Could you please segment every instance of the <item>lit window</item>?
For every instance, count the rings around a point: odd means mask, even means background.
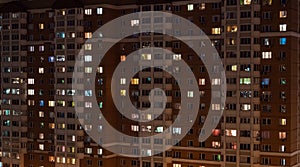
[[[28,89],[28,95],[34,95],[34,89]]]
[[[75,32],[71,32],[70,35],[71,38],[75,38],[76,37],[76,33]]]
[[[269,46],[270,45],[270,41],[269,38],[265,38],[264,40],[264,44],[265,46]]]
[[[181,164],[173,164],[173,167],[181,167]]]
[[[40,52],[44,51],[44,45],[40,45],[42,46],[39,46],[39,50]]]
[[[251,78],[240,78],[240,84],[249,85],[251,84]]]
[[[191,98],[195,96],[194,95],[193,91],[187,91],[187,97]]]
[[[241,107],[242,112],[243,111],[247,111],[251,110],[251,105],[249,104],[242,104]]]
[[[126,55],[121,55],[120,58],[121,63],[122,61],[126,61]]]
[[[138,132],[139,130],[139,126],[137,125],[131,125],[131,131],[133,131]]]
[[[285,38],[280,38],[280,45],[285,45],[287,41],[287,39]]]
[[[212,28],[212,34],[221,34],[221,28]]]
[[[173,134],[176,134],[174,135],[179,134],[180,136],[181,132],[181,128],[179,127],[173,127]]]
[[[187,7],[188,11],[193,11],[194,9],[194,5],[192,4],[188,4]]]
[[[174,54],[173,56],[173,60],[181,60],[181,54]]]
[[[85,67],[85,73],[92,73],[92,67]]]
[[[270,79],[268,78],[264,78],[263,77],[262,82],[263,87],[265,85],[269,85]]]
[[[132,28],[134,26],[139,26],[139,20],[131,20],[131,24]]]
[[[240,0],[240,5],[250,5],[251,4],[251,0]]]
[[[270,52],[262,52],[262,59],[271,59],[272,57],[272,52],[268,51]]]
[[[282,18],[287,18],[287,11],[280,11],[279,13],[279,17]]]
[[[218,111],[219,109],[220,111],[220,104],[212,104],[212,110]]]
[[[281,152],[285,152],[286,148],[285,145],[281,145],[279,148],[280,153]]]
[[[237,26],[235,25],[231,25],[233,26],[227,26],[227,32],[237,32]]]
[[[30,52],[34,52],[34,46],[29,46],[29,50]]]
[[[287,31],[287,24],[280,24],[279,26],[279,30],[282,31]]]
[[[34,79],[32,78],[28,78],[28,84],[34,84]]]
[[[42,23],[39,24],[39,29],[43,30],[44,28],[44,24]]]
[[[39,111],[39,117],[44,117],[44,112],[43,111]]]
[[[60,62],[64,62],[65,60],[65,55],[57,55],[56,60],[56,61]]]
[[[120,84],[123,85],[127,84],[126,83],[126,78],[121,78],[120,80]]]
[[[85,38],[90,39],[88,38],[92,38],[92,32],[85,32]]]
[[[85,102],[85,108],[92,108],[92,102]]]
[[[122,96],[126,96],[126,90],[120,90],[120,95]]]
[[[92,44],[85,44],[84,47],[85,50],[92,50]]]
[[[49,62],[54,62],[55,60],[54,56],[49,56],[48,59]]]
[[[212,141],[212,147],[215,148],[220,148],[221,144],[219,141]]]
[[[142,54],[141,56],[141,60],[151,60],[151,54]]]
[[[286,125],[287,121],[286,119],[279,119],[279,124],[282,125]]]
[[[44,144],[39,144],[39,150],[44,150]]]
[[[92,148],[85,148],[85,153],[90,154],[92,154]]]
[[[88,15],[92,15],[92,9],[85,9],[85,14]]]
[[[48,101],[48,106],[50,107],[54,107],[55,105],[55,101]]]
[[[210,84],[215,85],[220,85],[221,81],[220,78],[213,78],[212,81],[212,83]]]
[[[226,129],[225,132],[226,136],[236,136],[237,134],[237,130],[230,130]]]
[[[285,78],[281,78],[280,81],[281,86],[282,85],[286,85],[287,81]]]
[[[103,13],[103,8],[97,8],[97,13],[98,15],[102,15]]]
[[[85,90],[85,96],[89,97],[92,96],[92,90]]]
[[[262,0],[262,4],[265,5],[272,5],[272,0]]]
[[[199,85],[205,85],[205,78],[200,78],[199,81]]]
[[[39,133],[39,139],[44,139],[44,133]]]
[[[98,67],[97,70],[98,73],[103,73],[103,67]]]
[[[101,149],[97,149],[97,151],[98,155],[102,155],[103,154],[103,150]]]
[[[90,55],[85,55],[84,60],[86,62],[92,62],[92,56]]]
[[[286,132],[279,132],[279,139],[286,139]]]
[[[286,166],[286,159],[280,159],[280,165],[285,166]]]
[[[131,80],[131,84],[134,85],[138,85],[139,83],[139,78],[132,78]]]
[[[199,6],[200,11],[201,10],[205,10],[205,3],[201,3]]]

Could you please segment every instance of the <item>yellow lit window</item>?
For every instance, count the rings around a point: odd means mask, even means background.
[[[126,56],[125,55],[121,55],[120,57],[120,61],[125,61],[126,60]]]
[[[205,85],[205,78],[200,78],[199,81],[199,85]]]
[[[44,24],[42,23],[39,24],[39,29],[43,30],[44,28]]]
[[[279,13],[279,17],[282,18],[287,18],[287,11],[280,11]]]
[[[49,129],[54,129],[55,128],[55,124],[53,123],[49,123]]]
[[[85,50],[92,50],[92,44],[85,44],[84,46]]]
[[[227,26],[227,32],[237,32],[237,26],[235,25],[231,25],[233,26]]]
[[[199,6],[200,11],[201,10],[205,10],[205,3],[201,3]]]
[[[251,0],[240,0],[240,5],[250,5],[251,4]]]
[[[120,90],[120,95],[122,96],[126,96],[126,90]]]
[[[221,28],[212,28],[212,34],[221,34]]]
[[[92,38],[92,33],[90,32],[85,32],[85,38]]]
[[[131,80],[131,84],[134,85],[138,85],[139,83],[139,78],[132,78]]]
[[[279,132],[279,139],[286,139],[286,132]]]
[[[280,119],[279,122],[280,125],[286,125],[287,122],[286,119]]]

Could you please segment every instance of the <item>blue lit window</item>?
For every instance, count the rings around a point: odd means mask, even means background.
[[[40,107],[44,106],[44,100],[40,100],[39,102],[39,106],[42,106]]]
[[[49,62],[54,62],[55,60],[54,56],[50,56],[48,59]]]
[[[57,38],[65,38],[65,33],[63,32],[58,33],[56,34]]]
[[[287,41],[287,39],[285,38],[280,38],[280,45],[285,45]]]
[[[262,85],[269,85],[269,78],[263,78],[262,81]]]

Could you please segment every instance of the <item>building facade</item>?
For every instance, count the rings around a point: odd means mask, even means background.
[[[300,144],[299,57],[299,28],[300,0],[223,0],[169,1],[165,0],[145,1],[124,1],[70,0],[60,1],[56,0],[34,1],[16,1],[0,4],[1,87],[1,114],[0,159],[3,167],[63,167],[68,166],[121,167],[233,167],[300,166]],[[132,103],[136,108],[145,109],[151,106],[148,100],[150,90],[156,87],[164,89],[167,97],[166,110],[155,121],[139,124],[123,117],[117,110],[111,99],[110,86],[113,71],[119,63],[126,60],[126,56],[133,52],[150,46],[161,47],[174,52],[169,58],[173,61],[182,59],[190,66],[198,82],[201,99],[198,118],[192,118],[195,123],[183,140],[179,141],[156,141],[154,145],[163,145],[167,142],[176,143],[171,149],[156,155],[146,150],[133,150],[134,152],[152,156],[140,158],[123,157],[105,150],[93,141],[84,131],[102,127],[81,126],[77,120],[89,117],[83,114],[75,115],[74,106],[86,108],[92,107],[90,102],[74,103],[73,97],[77,92],[91,97],[89,90],[74,90],[72,83],[90,82],[87,80],[73,80],[73,70],[87,74],[96,72],[95,85],[95,94],[101,111],[114,127],[121,132],[135,136],[147,136],[160,133],[174,121],[181,107],[181,92],[174,78],[165,71],[155,68],[144,69],[129,81],[121,80],[120,84],[130,82],[130,96]],[[213,130],[211,136],[204,142],[199,142],[198,138],[210,107],[211,85],[222,84],[215,80],[210,79],[203,64],[189,47],[177,39],[158,33],[138,33],[122,40],[111,48],[96,71],[90,67],[74,69],[75,61],[80,59],[87,63],[93,60],[89,55],[78,56],[81,50],[87,51],[91,50],[91,46],[85,43],[99,27],[112,20],[121,16],[140,11],[162,11],[178,15],[189,20],[203,30],[217,50],[223,62],[226,73],[227,90],[223,116],[217,128]],[[170,23],[176,27],[180,20],[168,20],[164,18],[145,18],[130,21],[131,26],[146,26],[152,23],[159,25]],[[141,59],[163,59],[161,55],[141,55]],[[147,120],[154,115],[138,115],[131,116]],[[180,126],[172,129],[173,136],[181,132]],[[171,26],[168,30],[181,34]],[[151,144],[147,141],[141,142],[145,145]]]

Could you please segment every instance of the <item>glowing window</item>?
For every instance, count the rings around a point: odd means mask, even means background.
[[[226,129],[225,132],[226,136],[236,136],[237,134],[237,130],[232,130]]]
[[[199,85],[205,85],[205,78],[200,78],[199,81]]]
[[[44,24],[42,23],[39,24],[39,29],[43,30],[44,28]]]
[[[212,28],[212,34],[221,34],[221,28]]]
[[[280,38],[280,45],[285,45],[287,41],[287,38]]]
[[[139,78],[132,78],[131,80],[131,84],[134,85],[138,85],[139,83]]]
[[[286,125],[287,121],[286,119],[279,119],[279,124],[282,125]]]
[[[287,31],[287,24],[280,24],[279,27],[279,31],[283,32]]]
[[[279,132],[279,139],[286,139],[287,135],[286,137],[286,132]]]
[[[192,4],[188,4],[187,7],[188,12],[189,11],[193,11],[194,9],[194,5]]]
[[[85,14],[88,15],[92,15],[92,9],[85,9]]]
[[[97,8],[97,13],[98,15],[102,15],[103,13],[103,8]]]
[[[287,18],[287,11],[280,11],[279,13],[279,17],[282,18]]]
[[[235,25],[231,25],[233,26],[227,26],[227,32],[237,32],[237,26]]]
[[[272,57],[272,52],[268,51],[270,52],[262,52],[262,59],[271,59]]]

